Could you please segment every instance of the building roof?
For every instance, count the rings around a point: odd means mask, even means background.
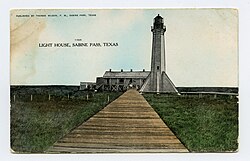
[[[80,82],[80,85],[85,85],[94,84],[96,82]]]
[[[150,71],[122,71],[124,72],[118,71],[106,71],[103,76],[103,78],[145,78],[149,75]]]

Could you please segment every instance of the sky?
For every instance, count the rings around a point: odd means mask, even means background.
[[[150,30],[153,23],[153,18],[159,14],[164,18],[164,22],[167,28],[165,35],[165,42],[167,73],[177,87],[192,86],[212,86],[233,87],[238,86],[238,13],[236,9],[157,9],[153,10],[145,9],[112,9],[106,10],[102,9],[98,10],[11,10],[10,38],[11,56],[10,62],[11,72],[11,85],[78,85],[82,82],[89,81],[95,81],[96,77],[103,75],[105,71],[110,69],[115,70],[150,70],[150,66],[152,42],[152,33]],[[103,47],[39,47],[39,43],[61,43],[70,43],[70,44],[79,42],[94,43],[101,43]],[[103,46],[102,42],[118,43],[118,46],[107,47]],[[74,14],[84,14],[87,16],[68,16]],[[22,17],[22,15],[34,15],[34,17]],[[57,17],[48,17],[48,15],[57,15]],[[46,17],[37,17],[40,15],[46,15]],[[75,41],[80,38],[83,41]],[[89,16],[89,14],[95,15],[97,16]]]

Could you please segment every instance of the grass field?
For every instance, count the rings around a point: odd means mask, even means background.
[[[82,97],[72,97],[69,101],[67,97],[55,97],[49,101],[48,100],[48,96],[44,95],[40,95],[41,98],[46,97],[47,99],[42,99],[44,100],[40,102],[38,96],[34,96],[33,102],[27,99],[12,101],[11,106],[11,146],[12,150],[18,153],[42,153],[48,148],[56,141],[70,131],[85,121],[103,108],[108,102],[108,95],[110,101],[111,101],[118,97],[121,93],[110,93],[105,92],[101,93],[95,93],[94,95],[90,95],[87,101],[86,96]]]
[[[191,152],[220,152],[237,151],[238,147],[238,106],[236,98],[231,99],[227,96],[220,96],[215,99],[212,97],[202,97],[204,98],[192,97],[188,98],[182,97],[167,97],[167,95],[145,94],[143,95],[151,105],[164,121],[184,144]]]

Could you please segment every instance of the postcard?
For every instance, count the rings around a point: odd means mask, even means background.
[[[14,9],[10,11],[10,69],[11,81],[10,85],[11,115],[10,135],[11,151],[15,153],[44,153],[48,154],[77,153],[205,153],[238,152],[239,114],[238,103],[238,10],[233,8],[204,8],[198,9],[184,8],[169,9]]]

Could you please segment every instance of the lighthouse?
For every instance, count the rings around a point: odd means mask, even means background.
[[[164,21],[162,17],[158,14],[154,19],[153,26],[151,26],[152,38],[152,48],[151,65],[151,69],[150,73],[146,79],[139,92],[165,93],[178,93],[177,88],[176,90],[175,86],[168,76],[166,72],[165,42],[165,38],[164,35],[166,31],[166,26],[164,25]]]

